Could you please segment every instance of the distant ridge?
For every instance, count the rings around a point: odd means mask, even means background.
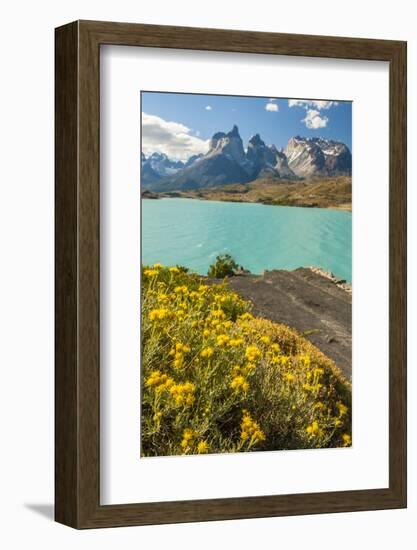
[[[297,136],[291,138],[283,151],[279,151],[274,145],[266,145],[258,133],[251,137],[245,150],[238,128],[235,124],[229,133],[216,132],[210,140],[208,153],[201,155],[193,155],[186,163],[170,159],[164,154],[156,152],[147,157],[141,153],[141,180],[143,188],[158,192],[181,191],[221,186],[233,183],[247,183],[260,178],[274,178],[274,181],[284,180],[288,182],[310,177],[351,175],[352,159],[350,149],[342,142],[320,138],[308,138]]]

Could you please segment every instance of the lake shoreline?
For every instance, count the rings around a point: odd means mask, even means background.
[[[320,178],[311,181],[295,182],[277,182],[269,179],[259,180],[245,184],[229,184],[221,186],[189,190],[167,191],[156,192],[148,190],[143,190],[141,196],[146,199],[175,198],[236,203],[242,203],[261,204],[273,206],[292,206],[306,208],[322,208],[346,211],[352,211],[351,190],[351,178],[345,176],[336,178]]]
[[[214,198],[191,196],[185,193],[180,195],[175,192],[171,193],[158,193],[156,197],[144,196],[142,194],[142,199],[154,200],[167,199],[179,199],[177,198],[199,201],[222,202],[244,204],[258,204],[266,206],[275,206],[296,207],[309,209],[314,208],[324,208],[324,209],[341,211],[352,212],[352,205],[317,206],[306,203],[307,204],[279,203],[271,203],[262,201],[242,200],[234,200],[230,198]]]

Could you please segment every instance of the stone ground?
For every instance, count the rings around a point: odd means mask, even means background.
[[[352,317],[351,294],[338,286],[335,282],[307,268],[300,268],[293,271],[280,270],[266,271],[262,276],[247,274],[229,278],[229,285],[244,298],[249,300],[254,304],[253,313],[258,316],[286,324],[302,333],[306,333],[305,337],[336,363],[346,377],[351,378],[352,364]]]

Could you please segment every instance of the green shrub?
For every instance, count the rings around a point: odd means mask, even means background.
[[[233,276],[235,272],[238,268],[238,264],[234,260],[230,254],[226,254],[224,255],[220,255],[216,257],[216,262],[209,267],[208,274],[209,277],[221,279],[229,276]]]

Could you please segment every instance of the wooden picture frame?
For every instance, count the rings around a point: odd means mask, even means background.
[[[401,508],[406,506],[406,129],[406,42],[285,34],[86,21],[77,21],[56,29],[56,314],[55,480],[56,484],[55,520],[75,528],[92,528],[234,519]],[[99,201],[99,64],[100,46],[104,44],[331,58],[389,62],[390,99],[389,240],[389,488],[302,494],[114,505],[100,505],[99,490],[100,401],[99,306]]]

